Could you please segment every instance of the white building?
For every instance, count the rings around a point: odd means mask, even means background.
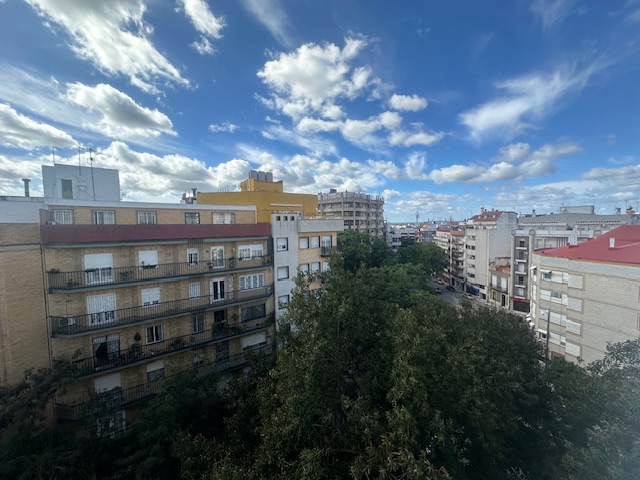
[[[563,356],[568,360],[576,362],[581,359],[588,363],[603,357],[608,343],[636,339],[640,334],[640,225],[624,225],[594,239],[575,245],[570,244],[559,248],[535,250],[532,256],[531,317],[540,339],[546,342],[548,336],[550,356]]]

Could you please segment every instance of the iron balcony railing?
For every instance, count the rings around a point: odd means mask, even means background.
[[[85,270],[64,272],[54,268],[48,272],[49,292],[100,287],[106,285],[115,285],[154,281],[159,279],[207,274],[252,268],[267,267],[272,265],[272,255],[250,258],[237,258],[233,257],[222,259],[189,263],[188,262],[120,267],[89,268]]]
[[[116,352],[110,352],[102,356],[98,355],[73,361],[73,376],[80,377],[121,367],[148,359],[155,358],[183,350],[199,347],[204,345],[229,339],[233,337],[264,329],[273,324],[273,316],[268,316],[241,323],[229,325],[216,325],[211,329],[192,334],[169,338],[162,341],[146,345],[134,344],[128,348],[122,349]]]
[[[53,336],[71,335],[98,330],[124,326],[151,320],[156,320],[188,313],[210,310],[233,304],[257,300],[271,296],[273,289],[272,284],[264,287],[243,290],[225,291],[216,295],[207,295],[186,299],[182,299],[148,305],[125,308],[88,314],[76,315],[50,316]]]
[[[107,392],[94,394],[90,398],[75,405],[56,403],[57,416],[59,420],[75,421],[91,415],[108,414],[108,412],[120,409],[129,405],[149,398],[161,392],[164,384],[164,378],[142,384],[126,389],[115,388]],[[205,365],[198,368],[198,372],[204,374],[229,372],[247,365],[249,356],[258,354],[266,356],[272,354],[272,346],[267,346],[255,349],[248,349],[240,354],[218,358],[210,365]]]

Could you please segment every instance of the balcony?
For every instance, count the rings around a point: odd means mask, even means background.
[[[144,306],[139,306],[81,315],[51,316],[52,336],[64,336],[75,335],[98,330],[118,328],[142,322],[178,316],[186,314],[216,309],[225,306],[266,298],[272,295],[273,285],[269,285],[261,288],[224,292],[222,296],[215,298],[211,295],[202,296],[186,299],[181,299]]]
[[[54,269],[48,272],[49,293],[63,293],[73,290],[104,288],[105,285],[111,286],[128,285],[138,283],[150,283],[165,279],[177,279],[184,277],[202,276],[211,274],[272,266],[272,257],[269,255],[260,257],[243,259],[233,257],[210,261],[201,261],[197,263],[173,263],[153,265],[133,266],[113,268],[109,267],[66,272],[62,272]]]
[[[328,257],[330,256],[337,251],[337,248],[333,246],[321,246],[321,257]]]
[[[126,389],[116,389],[103,393],[93,395],[90,399],[76,405],[70,405],[56,402],[57,415],[59,420],[75,421],[88,416],[119,409],[149,398],[162,391],[163,380],[153,381]],[[235,355],[217,359],[213,364],[202,367],[202,373],[223,373],[247,366],[250,355],[262,354],[266,356],[272,354],[272,347],[268,346],[260,349],[251,350]]]
[[[130,365],[141,361],[164,356],[181,351],[227,340],[243,335],[268,328],[273,324],[273,316],[269,316],[231,325],[225,325],[198,333],[169,338],[159,342],[146,345],[135,344],[128,348],[113,353],[109,353],[105,356],[95,356],[73,361],[73,377],[81,377]]]

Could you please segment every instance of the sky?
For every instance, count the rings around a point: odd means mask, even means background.
[[[317,194],[331,189],[385,196],[385,218],[391,223],[470,218],[483,208],[552,214],[564,205],[595,205],[596,213],[611,214],[617,208],[640,207],[640,0],[406,0],[393,2],[386,0],[0,0],[0,195],[22,195],[22,178],[32,178],[32,195],[42,195],[41,166],[56,162],[119,169],[124,201],[176,202],[191,187],[206,192],[235,191],[251,170],[271,171],[288,192]]]

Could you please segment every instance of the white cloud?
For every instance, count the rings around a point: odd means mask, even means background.
[[[111,0],[107,2],[74,2],[62,0],[27,0],[45,20],[45,25],[50,25],[50,21],[63,27],[70,36],[72,50],[79,57],[90,62],[97,68],[107,74],[127,76],[132,84],[148,93],[159,93],[159,85],[169,83],[188,86],[188,82],[171,62],[155,48],[149,37],[152,28],[142,20],[147,6],[139,0]]]
[[[538,150],[532,151],[529,145],[520,143],[503,147],[500,151],[500,155],[494,158],[492,164],[486,165],[474,163],[463,165],[453,165],[431,171],[428,175],[430,179],[439,184],[456,182],[469,183],[482,183],[521,179],[548,175],[555,170],[553,163],[557,158],[583,151],[578,145],[570,143],[555,145],[545,145]]]
[[[217,39],[222,37],[222,31],[225,26],[223,18],[214,16],[205,0],[179,0],[179,1],[185,13],[190,20],[194,27],[198,32],[211,38]]]
[[[399,198],[401,195],[400,191],[394,190],[385,189],[384,191],[383,189],[382,195],[387,201],[395,198]]]
[[[31,149],[42,147],[48,147],[71,148],[76,146],[77,142],[67,133],[57,128],[47,124],[39,122],[19,113],[8,104],[0,103],[0,144],[7,146],[16,148]]]
[[[239,127],[233,123],[225,122],[226,123],[218,124],[212,124],[209,126],[209,130],[213,132],[225,132],[234,133]]]
[[[40,177],[41,179],[41,165],[50,161],[50,158],[21,156],[19,157],[9,157],[0,155],[0,195],[7,195],[20,196],[24,195],[24,185],[21,179],[27,178],[33,179],[30,185],[31,194],[34,196],[42,194]]]
[[[362,38],[347,38],[343,49],[333,44],[318,45],[311,43],[303,45],[291,53],[280,53],[275,59],[268,61],[258,75],[271,91],[271,97],[262,101],[267,105],[296,120],[313,113],[326,113],[328,109],[335,107],[335,100],[342,97],[351,99],[361,94],[369,84],[370,69],[353,69],[349,64],[368,43]]]
[[[323,132],[327,132],[334,131],[340,129],[342,122],[330,121],[307,117],[305,117],[300,120],[296,126],[296,128],[299,132],[306,133]]]
[[[480,141],[492,136],[510,138],[532,126],[529,122],[539,120],[553,111],[560,100],[565,99],[568,94],[578,92],[585,86],[590,76],[604,66],[595,63],[578,72],[574,67],[561,68],[548,75],[536,73],[503,81],[497,84],[496,88],[504,94],[496,99],[475,108],[460,115],[461,123],[468,127],[472,139]]]
[[[370,135],[380,128],[381,124],[377,118],[373,118],[368,120],[346,120],[342,125],[341,132],[346,139],[352,141],[358,141]]]
[[[269,126],[261,132],[264,137],[271,140],[275,140],[301,147],[312,153],[338,156],[338,151],[334,143],[329,140],[313,135],[300,134],[277,124],[274,124]]]
[[[430,177],[424,173],[426,162],[426,156],[423,152],[410,154],[402,167],[398,167],[394,162],[382,160],[368,160],[367,163],[373,172],[388,179],[395,180],[426,180]]]
[[[577,0],[533,0],[530,6],[530,10],[538,17],[542,23],[543,28],[548,28],[560,23],[570,14]]]
[[[203,36],[201,36],[199,41],[195,41],[190,45],[201,55],[212,55],[215,51],[213,46],[207,38]]]
[[[405,131],[394,131],[389,136],[389,143],[393,146],[400,146],[409,147],[417,145],[430,146],[440,141],[445,136],[444,132],[429,133],[423,132],[410,133]]]
[[[156,109],[148,109],[136,103],[131,97],[107,84],[99,84],[92,87],[79,83],[67,84],[66,99],[71,102],[93,112],[98,112],[101,116],[98,122],[86,122],[85,127],[109,137],[125,139],[131,137],[156,137],[162,134],[176,135],[172,123],[168,117]]]
[[[196,30],[202,34],[199,40],[194,41],[191,45],[200,55],[211,55],[216,51],[208,38],[217,39],[222,37],[222,31],[225,26],[223,17],[216,17],[211,11],[207,3],[203,0],[180,0],[178,2]]]
[[[418,111],[426,108],[428,103],[426,99],[422,97],[415,95],[410,95],[412,96],[393,94],[389,101],[389,105],[394,109],[400,111]]]
[[[379,117],[381,125],[388,130],[395,130],[400,128],[402,121],[402,117],[396,112],[387,111],[380,114]]]
[[[435,219],[445,220],[450,217],[459,219],[464,217],[471,208],[482,201],[479,197],[467,194],[450,194],[438,193],[427,191],[413,191],[395,202],[391,201],[385,201],[385,216],[389,215],[398,218],[404,217],[406,221],[415,221],[415,212],[419,212],[421,220]],[[385,200],[392,200],[390,199],[385,196]]]
[[[255,20],[263,25],[279,43],[290,48],[293,43],[288,32],[290,25],[288,18],[279,0],[240,0],[243,7],[252,15]]]

